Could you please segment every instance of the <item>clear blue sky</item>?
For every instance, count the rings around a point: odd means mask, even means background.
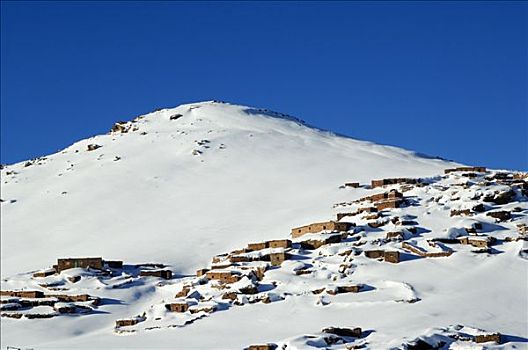
[[[528,4],[520,2],[396,2],[392,3],[310,2],[221,2],[15,2],[1,1],[1,162],[10,163],[54,152],[77,140],[108,131],[114,121],[129,119],[159,107],[168,107],[189,102],[214,99],[272,109],[297,116],[316,126],[361,139],[404,147],[428,154],[471,164],[513,169],[528,169]]]

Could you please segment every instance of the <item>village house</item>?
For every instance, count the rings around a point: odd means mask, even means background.
[[[446,169],[445,168],[444,173],[447,174],[454,172],[485,172],[488,170],[484,167],[458,167],[456,168],[452,168]]]
[[[225,270],[211,270],[206,273],[206,277],[211,280],[217,280],[223,283],[234,283],[240,280],[241,276],[233,271]]]
[[[201,268],[203,269],[198,269],[196,272],[196,274],[198,277],[203,276],[209,271],[210,271],[210,270],[206,268]]]
[[[165,308],[169,311],[173,312],[177,312],[182,313],[188,311],[189,307],[189,306],[187,303],[183,302],[173,302],[175,303],[171,303],[165,304]]]
[[[403,194],[397,190],[393,189],[388,192],[385,192],[372,195],[360,198],[356,202],[372,201],[373,202],[380,201],[386,199],[390,199],[403,198]]]
[[[189,293],[191,289],[191,287],[189,286],[183,286],[181,290],[175,294],[175,298],[179,298],[186,297]]]
[[[388,199],[390,200],[386,200],[379,202],[375,203],[374,205],[378,211],[385,210],[383,209],[400,208],[403,203],[404,202],[400,199]]]
[[[386,233],[386,239],[389,240],[394,240],[399,241],[397,240],[402,240],[404,236],[402,231],[392,231]]]
[[[266,344],[259,344],[251,345],[246,349],[251,350],[275,350],[277,347],[277,345],[268,343]]]
[[[291,229],[291,234],[294,239],[308,233],[317,233],[323,231],[348,231],[352,224],[347,223],[332,221],[325,222],[315,223],[308,225],[295,228]]]
[[[492,237],[488,236],[466,236],[462,237],[459,237],[458,240],[460,244],[469,245],[471,245],[477,248],[488,248],[494,243],[494,239]]]
[[[355,188],[359,188],[360,185],[359,182],[348,182],[350,183],[345,183],[344,186],[347,187]]]
[[[46,277],[54,274],[58,272],[55,271],[55,269],[46,269],[48,270],[44,270],[36,272],[33,275],[33,277],[38,278]]]
[[[117,328],[127,326],[132,326],[137,324],[140,322],[139,319],[135,318],[131,319],[126,319],[116,320],[116,322],[115,327]]]
[[[201,312],[211,313],[215,311],[216,311],[216,306],[212,305],[197,305],[189,307],[189,310],[192,315],[193,314]]]
[[[45,294],[41,291],[6,291],[2,290],[4,291],[0,291],[0,296],[18,297],[23,298],[44,298]]]
[[[511,214],[509,211],[505,211],[504,210],[500,211],[488,212],[486,215],[490,217],[492,217],[496,219],[500,222],[505,221],[511,219]]]
[[[456,210],[458,209],[453,209],[452,211],[451,209],[450,215],[451,217],[455,216],[459,216],[463,215],[466,216],[470,216],[471,214],[471,210],[469,209],[464,209]]]
[[[373,188],[380,187],[388,185],[403,184],[415,184],[418,182],[417,179],[409,178],[387,178],[389,179],[373,180],[371,182],[371,187]]]
[[[270,253],[269,256],[270,261],[272,266],[280,266],[282,262],[286,260],[287,258],[287,254],[284,252],[278,252],[276,253]]]
[[[454,252],[451,250],[432,252],[429,252],[424,249],[420,247],[418,247],[408,242],[402,242],[402,248],[423,257],[447,257],[449,256]],[[428,244],[432,247],[436,247],[435,242],[431,240],[432,241],[428,241]]]
[[[291,240],[287,239],[281,239],[277,240],[273,240],[267,241],[267,244],[269,248],[285,248],[285,249],[293,247],[292,246],[292,244]]]
[[[141,270],[140,272],[140,276],[143,277],[149,277],[149,276],[162,278],[165,279],[171,279],[172,277],[172,271],[168,270]]]
[[[384,251],[382,250],[366,250],[365,252],[364,250],[364,255],[368,258],[375,259],[384,257]]]
[[[87,151],[92,151],[97,150],[97,149],[102,147],[101,145],[95,144],[90,144],[88,145],[87,146]]]
[[[487,334],[475,335],[475,342],[477,343],[494,342],[498,344],[502,343],[501,342],[501,334],[499,333],[494,333],[492,334]]]
[[[114,269],[122,269],[123,267],[123,261],[117,260],[104,260],[104,264],[109,268]]]
[[[361,290],[362,285],[348,285],[344,286],[338,286],[332,289],[327,289],[327,294],[333,295],[345,293],[359,293]]]
[[[358,327],[354,328],[347,328],[331,327],[327,327],[329,328],[325,328],[321,331],[324,333],[333,334],[339,336],[350,337],[354,337],[358,338],[361,337],[362,333],[362,329]]]
[[[103,259],[100,257],[95,257],[93,258],[66,258],[58,259],[56,265],[54,265],[55,270],[59,273],[65,270],[73,268],[91,268],[95,269],[102,270],[104,265]]]
[[[353,213],[350,212],[346,213],[337,213],[336,216],[336,220],[338,221],[342,219],[344,217],[348,216],[352,216],[357,215],[357,212]]]
[[[261,242],[257,243],[252,243],[248,244],[248,249],[249,251],[253,251],[265,249],[268,247],[266,243],[267,242]]]
[[[385,251],[384,254],[384,259],[386,262],[395,263],[399,263],[400,261],[400,255],[398,251]]]
[[[300,242],[301,248],[309,250],[317,249],[324,245],[334,243],[340,243],[342,238],[340,234],[330,234],[332,235],[322,236],[318,238],[311,238]]]

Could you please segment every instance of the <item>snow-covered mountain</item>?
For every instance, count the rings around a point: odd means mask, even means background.
[[[25,162],[9,166],[2,170],[1,198],[5,201],[2,206],[2,276],[39,268],[59,256],[105,256],[140,262],[154,260],[170,263],[176,272],[187,273],[208,262],[212,255],[234,248],[247,241],[280,237],[288,233],[291,227],[310,221],[327,219],[332,204],[347,199],[348,194],[337,187],[347,181],[369,182],[373,177],[402,176],[432,176],[453,165],[440,160],[424,158],[406,150],[359,141],[308,127],[288,117],[248,107],[208,102],[165,109],[142,116],[123,126],[131,129],[127,133],[115,132],[80,141],[60,152],[25,167]],[[89,144],[102,146],[92,151],[86,150]]]
[[[35,290],[45,293],[48,298],[27,299],[3,295],[2,346],[31,346],[37,348],[238,348],[266,341],[287,349],[360,347],[378,349],[421,346],[417,339],[451,348],[476,346],[476,336],[493,332],[502,332],[502,349],[527,345],[528,289],[525,235],[528,210],[526,173],[487,172],[443,174],[445,169],[461,165],[396,148],[360,141],[313,128],[292,117],[266,110],[215,102],[201,102],[160,110],[114,125],[110,133],[78,142],[53,155],[4,167],[1,171],[2,291]],[[105,275],[91,269],[73,268],[45,277],[33,277],[33,272],[53,265],[59,257],[101,257],[110,260],[124,260],[126,265]],[[339,233],[312,233],[291,239],[291,228],[336,219],[336,213],[349,213],[337,220],[349,227]],[[226,269],[238,258],[237,282],[216,284],[214,276],[194,276],[198,268]],[[175,274],[169,280],[140,276],[141,263],[163,263]],[[398,195],[403,206],[359,213],[379,200],[365,196]],[[294,245],[283,248],[242,249],[250,243],[289,238]],[[412,178],[419,182],[371,188],[371,179]],[[321,328],[361,326],[361,337],[354,339]],[[92,299],[73,304],[59,294],[88,294],[99,301],[95,306]],[[277,264],[261,261],[270,254],[285,254],[286,260]],[[134,320],[139,324],[114,328],[118,319]],[[400,262],[392,265],[384,252],[396,253]],[[27,312],[52,318],[42,320],[25,317]],[[171,305],[186,304],[184,312],[169,310]],[[497,218],[487,214],[504,211],[511,216]],[[72,309],[73,315],[63,317],[63,311]],[[469,247],[483,244],[479,252]],[[342,186],[355,181],[359,186]]]

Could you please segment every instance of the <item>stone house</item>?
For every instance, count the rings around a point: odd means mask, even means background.
[[[157,277],[165,279],[171,279],[172,277],[172,271],[168,270],[141,270],[140,272],[140,276],[142,277],[146,277],[150,276]]]
[[[88,145],[87,146],[87,151],[92,151],[97,150],[97,149],[102,147],[101,145],[95,144],[90,144]]]
[[[191,289],[191,287],[189,286],[183,286],[181,290],[175,294],[175,298],[181,298],[186,297],[189,293]]]
[[[365,252],[364,250],[364,255],[368,258],[375,259],[384,257],[384,251],[382,250],[366,250]]]
[[[122,269],[123,267],[123,261],[117,260],[104,260],[104,264],[109,268],[116,269]]]
[[[55,269],[47,269],[49,270],[44,270],[36,272],[33,275],[33,277],[38,278],[46,277],[54,274],[58,272],[55,271]]]
[[[353,213],[351,212],[347,212],[349,213],[337,213],[336,216],[336,220],[338,221],[342,219],[344,217],[348,216],[352,216],[357,215],[357,212]]]
[[[384,254],[384,260],[391,263],[399,263],[400,261],[400,255],[398,251],[385,251]]]
[[[350,337],[354,337],[358,338],[361,337],[362,333],[362,329],[358,327],[354,328],[345,328],[331,327],[327,327],[329,328],[325,328],[321,331],[324,333],[333,334],[339,336]]]
[[[403,239],[403,232],[401,231],[391,231],[386,233],[386,239],[389,240],[399,240]]]
[[[248,244],[248,249],[249,251],[253,251],[265,249],[268,247],[266,243],[267,242],[261,242],[257,243],[252,243]]]
[[[401,184],[415,184],[418,182],[417,179],[407,178],[388,178],[386,179],[376,180],[372,180],[371,183],[371,187],[373,188],[380,187],[388,185]]]
[[[331,289],[327,290],[327,293],[332,295],[346,293],[359,293],[361,290],[361,285],[347,285],[345,286],[338,286],[334,289]]]
[[[271,253],[269,254],[269,258],[271,262],[271,265],[276,266],[280,266],[282,262],[286,260],[287,258],[287,254],[284,252],[279,252],[277,253]]]
[[[210,270],[206,268],[201,268],[203,269],[199,269],[196,271],[196,275],[199,277],[205,275],[209,270],[210,272]]]
[[[215,311],[216,311],[216,307],[213,305],[206,305],[198,306],[200,305],[190,306],[189,309],[190,313],[193,314],[201,312],[211,313]]]
[[[59,273],[62,271],[73,268],[91,268],[95,269],[102,270],[104,265],[103,259],[100,257],[96,257],[94,258],[65,258],[57,260],[57,265],[54,266],[56,271]]]
[[[44,298],[45,294],[41,291],[0,291],[0,296],[20,297],[21,298]]]
[[[116,320],[116,324],[115,327],[117,328],[125,326],[130,326],[135,325],[139,323],[139,319],[135,318],[131,319],[126,319]]]
[[[352,224],[347,223],[332,221],[325,222],[315,223],[308,225],[295,228],[291,229],[291,234],[294,239],[308,233],[317,233],[323,231],[348,231]]]
[[[477,343],[494,342],[498,344],[502,343],[501,342],[501,334],[499,333],[493,333],[491,334],[487,334],[475,335],[475,342]]]
[[[300,242],[301,248],[309,250],[317,249],[324,245],[334,243],[340,243],[342,238],[340,234],[332,234],[325,237],[309,239]]]
[[[492,217],[496,219],[500,222],[505,221],[511,219],[511,214],[509,211],[505,211],[504,210],[500,211],[488,212],[486,215],[490,217]]]
[[[165,304],[165,308],[169,311],[173,312],[177,312],[181,313],[185,312],[189,310],[189,306],[187,303],[183,302],[173,302],[175,303],[171,303]]]
[[[454,172],[485,172],[488,170],[484,167],[457,167],[455,168],[444,169],[444,173],[447,174]]]
[[[266,343],[268,344],[259,344],[251,345],[246,349],[249,350],[274,350],[278,347],[274,344]]]
[[[379,202],[375,203],[374,205],[378,211],[391,208],[399,208],[403,203],[403,201],[399,199],[388,199],[390,200],[386,200]]]
[[[226,270],[211,270],[206,273],[206,277],[211,280],[217,280],[223,283],[234,283],[240,280],[241,276],[238,274],[232,271]]]
[[[450,215],[451,217],[455,216],[459,216],[463,215],[466,216],[470,216],[471,214],[471,210],[469,209],[464,209],[456,210],[458,209],[453,209],[452,211],[451,209]]]
[[[291,240],[287,239],[281,239],[277,240],[273,240],[267,241],[267,244],[269,248],[285,248],[285,249],[293,247],[292,246],[292,244]]]

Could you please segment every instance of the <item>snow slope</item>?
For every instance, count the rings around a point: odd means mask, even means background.
[[[448,342],[444,349],[525,348],[528,343],[528,261],[521,253],[527,251],[526,240],[505,240],[517,235],[517,223],[528,223],[528,196],[517,188],[507,204],[486,203],[485,212],[473,212],[470,217],[449,215],[451,210],[471,208],[485,197],[510,190],[497,179],[486,180],[487,173],[471,180],[460,174],[439,177],[443,170],[457,164],[418,155],[406,150],[359,141],[309,127],[291,117],[253,108],[205,101],[150,113],[122,126],[129,129],[127,133],[114,132],[78,142],[59,153],[27,163],[14,164],[2,169],[2,290],[27,289],[51,290],[42,283],[68,289],[65,293],[85,293],[102,298],[102,304],[86,315],[61,315],[45,320],[1,318],[1,345],[47,349],[138,348],[239,349],[251,344],[273,342],[289,349],[319,348],[342,349],[344,344],[328,345],[321,330],[326,327],[363,327],[363,336],[349,344],[370,349],[406,348],[403,344],[417,337]],[[357,214],[340,220],[356,224],[341,242],[306,251],[294,245],[290,259],[266,271],[257,295],[238,294],[237,307],[220,298],[218,284],[193,275],[196,269],[209,266],[213,256],[264,240],[288,238],[292,227],[335,218],[336,213],[354,210],[358,198],[383,191],[365,186],[358,188],[338,188],[345,182],[367,183],[385,177],[430,177],[424,184],[405,191],[406,206],[382,211],[379,220],[388,222],[377,229],[368,225],[374,220]],[[75,268],[46,278],[32,278],[30,272],[50,266],[57,258],[72,256],[102,256],[106,259],[123,259],[126,263],[165,262],[178,275],[170,280],[137,277],[130,267],[111,276],[100,276],[93,272]],[[473,223],[482,223],[477,235],[495,237],[498,243],[488,252],[476,252],[467,245],[450,245],[453,255],[439,258],[423,258],[402,250],[401,241],[385,240],[386,233],[402,229],[403,239],[434,251],[427,240],[463,236]],[[212,314],[167,313],[163,304],[180,300],[174,296],[185,285],[193,288],[186,302],[222,306]],[[478,345],[462,338],[480,331],[457,324],[503,333],[503,345]],[[398,265],[367,258],[363,253],[369,249],[399,250],[403,260]],[[132,334],[115,332],[114,325],[117,319],[134,317],[145,312],[146,320],[131,328]],[[324,287],[327,291],[347,282],[367,285],[360,293],[335,294],[311,291]],[[497,209],[512,211],[512,219],[498,223],[486,213]],[[262,295],[272,298],[271,303],[249,301]],[[50,307],[40,306],[23,312],[49,312]],[[227,287],[228,291],[249,282],[248,278]],[[296,275],[295,271],[306,267],[311,274]],[[88,152],[88,144],[103,146]],[[409,223],[395,224],[396,216]],[[268,251],[249,253],[256,257]],[[80,282],[68,280],[80,275]]]
[[[405,150],[352,139],[307,127],[288,117],[248,107],[210,102],[202,102],[150,113],[133,123],[140,130],[97,136],[80,141],[35,165],[24,167],[24,162],[2,169],[1,198],[5,201],[2,206],[2,277],[19,272],[38,269],[51,264],[56,257],[77,256],[101,256],[134,262],[159,261],[171,264],[176,272],[189,273],[208,262],[212,255],[229,250],[245,242],[283,236],[293,227],[312,221],[328,219],[330,205],[347,198],[346,191],[339,191],[338,186],[347,181],[367,182],[372,178],[391,176],[427,176],[437,174],[452,164],[440,160],[424,158]],[[88,143],[103,146],[93,151],[86,151]],[[182,118],[171,121],[168,117],[182,113]],[[203,154],[193,155],[193,150],[200,150]],[[208,140],[201,146],[197,144],[202,140]],[[13,170],[18,174],[5,175]]]

